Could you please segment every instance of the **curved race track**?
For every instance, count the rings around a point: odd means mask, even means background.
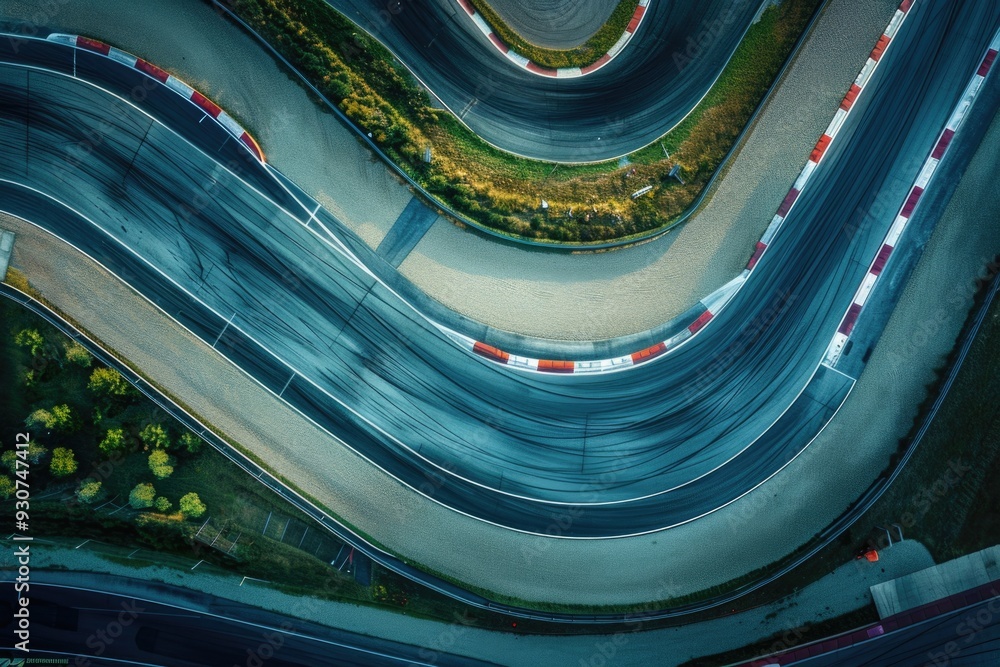
[[[541,532],[569,512],[571,537],[611,536],[653,530],[691,519],[730,501],[767,478],[800,451],[831,416],[853,384],[851,378],[818,363],[900,204],[1000,22],[1000,2],[975,2],[958,6],[918,1],[850,118],[764,258],[737,296],[695,339],[662,359],[606,376],[568,376],[515,373],[459,349],[317,229],[336,226],[328,214],[302,205],[211,124],[196,127],[201,113],[154,86],[139,97],[174,127],[187,129],[201,150],[127,104],[68,76],[25,69],[27,61],[72,73],[74,54],[63,46],[33,42],[22,44],[17,65],[0,65],[0,148],[9,158],[0,168],[0,208],[50,229],[100,261],[270,388],[386,470],[454,509],[515,529]],[[77,74],[128,92],[146,79],[81,50],[76,57]],[[256,346],[250,337],[266,345],[284,364]],[[378,274],[392,270],[367,257]]]
[[[335,7],[387,45],[434,94],[479,136],[498,147],[520,155],[552,161],[585,162],[618,157],[653,142],[682,120],[711,88],[762,4],[757,0],[708,0],[696,2],[656,0],[626,49],[605,67],[585,77],[559,80],[530,73],[513,65],[493,47],[455,0],[327,0]]]

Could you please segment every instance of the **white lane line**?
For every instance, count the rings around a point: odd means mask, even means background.
[[[857,382],[857,379],[841,371],[840,370],[829,365],[825,361],[821,365],[829,370],[834,372],[853,382]]]
[[[308,227],[322,206],[321,204],[317,204],[316,208],[312,212],[308,220],[306,221],[305,226]]]
[[[356,652],[420,666],[432,667],[434,663],[414,660],[401,656],[394,655],[318,637],[313,636],[293,630],[280,628],[214,613],[207,610],[194,609],[171,603],[141,597],[126,593],[76,586],[40,582],[39,585],[44,586],[102,594],[110,594],[123,598],[141,601],[183,611],[191,614],[208,616],[222,620],[229,623],[238,624],[279,633],[342,648]],[[237,603],[253,608],[258,608],[253,605],[235,599]],[[409,648],[420,648],[410,644],[402,644]],[[350,634],[364,636],[347,630]],[[306,618],[301,621],[308,622]]]
[[[237,313],[235,312],[229,319],[226,323],[222,330],[212,344],[212,348],[214,349],[235,317]]]

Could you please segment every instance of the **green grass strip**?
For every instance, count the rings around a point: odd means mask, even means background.
[[[637,0],[621,0],[608,19],[597,32],[577,47],[563,50],[549,49],[535,45],[523,38],[503,20],[501,16],[484,0],[469,0],[498,36],[517,53],[542,66],[556,69],[561,68],[583,67],[592,64],[611,49],[625,31],[638,5]]]

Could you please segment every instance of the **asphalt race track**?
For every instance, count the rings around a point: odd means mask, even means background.
[[[328,0],[332,5],[388,46],[435,95],[481,138],[503,149],[526,157],[565,162],[586,162],[618,157],[651,143],[679,123],[711,88],[762,4],[759,0],[707,0],[696,2],[655,0],[626,49],[602,69],[581,78],[557,80],[527,72],[515,66],[484,37],[456,0]]]
[[[135,597],[31,582],[31,657],[39,660],[61,656],[81,656],[63,664],[99,666],[118,664],[141,665],[170,665],[181,667],[266,664],[270,667],[303,667],[323,664],[353,667],[414,665],[477,666],[491,664],[441,652],[322,626],[205,595],[190,601],[193,607],[210,608],[208,612],[157,603]],[[13,586],[6,586],[0,605],[8,637],[13,637],[14,613],[17,604]],[[143,594],[153,597],[193,597],[184,590],[152,582]],[[26,657],[23,653],[11,650],[6,657]]]
[[[459,348],[373,276],[392,270],[378,265],[367,271],[321,228],[340,229],[328,213],[299,202],[219,128],[198,121],[201,113],[132,70],[114,68],[99,56],[38,42],[20,42],[16,56],[4,39],[1,48],[0,82],[0,209],[40,224],[97,259],[254,377],[382,468],[449,507],[513,529],[544,533],[556,524],[565,536],[594,537],[645,532],[680,523],[714,510],[764,481],[804,448],[837,410],[860,370],[860,351],[829,370],[819,361],[908,190],[1000,23],[1000,2],[917,3],[837,140],[743,289],[698,337],[660,360],[604,376],[567,376],[524,373],[498,366]],[[73,77],[24,67],[28,63],[104,81],[158,112],[171,127],[187,127],[197,147],[124,102]],[[908,267],[892,259],[886,269],[896,284]],[[993,94],[984,112],[991,118],[998,98]],[[941,170],[961,169],[946,158]]]

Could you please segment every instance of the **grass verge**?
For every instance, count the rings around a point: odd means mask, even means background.
[[[609,51],[624,33],[638,5],[637,0],[621,0],[608,19],[595,34],[576,47],[561,50],[544,48],[531,43],[522,37],[506,23],[500,15],[484,0],[470,0],[472,4],[499,37],[505,43],[517,53],[542,66],[556,69],[563,68],[583,67],[592,64]]]
[[[765,11],[760,21],[751,27],[711,91],[683,122],[651,145],[619,160],[583,165],[565,165],[520,158],[490,146],[462,125],[453,115],[431,107],[427,94],[383,46],[321,0],[233,0],[231,8],[378,145],[387,156],[441,204],[475,223],[505,235],[543,242],[584,245],[634,238],[671,226],[690,207],[717,169],[768,90],[821,0],[788,0]],[[679,165],[684,183],[668,176]],[[648,192],[634,199],[631,195],[649,186]]]

